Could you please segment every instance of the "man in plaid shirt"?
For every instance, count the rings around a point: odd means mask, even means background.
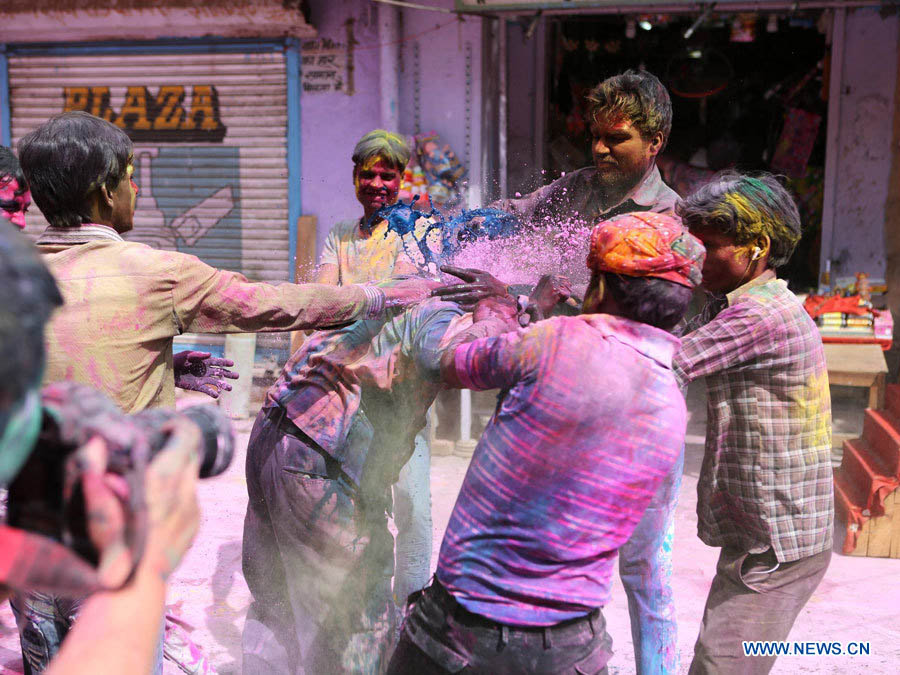
[[[708,415],[705,453],[698,483],[698,535],[706,544],[722,548],[689,673],[768,673],[776,657],[744,657],[741,641],[786,639],[794,620],[824,576],[831,557],[833,516],[830,395],[824,354],[819,333],[800,303],[773,271],[788,261],[802,232],[794,200],[774,177],[724,174],[686,199],[677,209],[687,227],[703,242],[707,250],[702,283],[714,298],[696,323],[702,325],[685,336],[673,367],[683,385],[702,376],[707,379]]]

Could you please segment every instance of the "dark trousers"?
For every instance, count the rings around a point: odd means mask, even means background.
[[[519,627],[496,623],[466,610],[435,580],[432,585],[425,589],[409,612],[402,631],[399,644],[388,666],[388,675],[410,675],[464,673],[498,675],[555,674],[606,675],[606,664],[612,655],[611,640],[605,629],[605,621],[599,609],[584,617],[547,627]]]
[[[831,550],[788,563],[778,563],[772,550],[757,555],[723,548],[708,597],[690,671],[691,675],[711,674],[718,675],[764,675],[770,671],[775,662],[776,656],[744,656],[742,641],[782,641],[786,639],[797,616],[823,578],[831,557]]]
[[[242,637],[244,675],[363,673],[382,673],[397,633],[397,609],[392,600],[393,542],[383,507],[380,513],[368,513],[360,504],[352,486],[325,465],[324,459],[303,442],[282,432],[277,417],[264,410],[257,418],[249,440],[247,457],[248,509],[245,520],[242,559],[244,575],[253,597]]]

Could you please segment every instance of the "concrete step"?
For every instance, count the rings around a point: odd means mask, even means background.
[[[900,384],[889,384],[886,386],[885,397],[885,409],[896,417],[900,418]]]
[[[882,461],[889,475],[900,476],[900,419],[886,410],[865,409],[862,437],[866,440],[872,450]]]
[[[885,464],[864,439],[853,439],[844,443],[841,467],[841,475],[845,483],[861,493],[863,497],[862,505],[874,515],[879,515],[883,513],[883,500],[900,485],[900,481],[895,474],[891,474]]]

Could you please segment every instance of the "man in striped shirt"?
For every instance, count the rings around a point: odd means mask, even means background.
[[[611,645],[600,610],[609,598],[611,577],[618,548],[627,541],[657,489],[681,453],[687,414],[670,365],[680,341],[668,332],[680,320],[699,277],[704,249],[672,216],[647,212],[620,216],[600,224],[593,230],[588,264],[593,273],[581,317],[557,317],[516,332],[464,343],[454,338],[441,357],[441,375],[448,385],[480,390],[501,388],[500,402],[475,451],[442,544],[435,582],[423,593],[409,615],[388,673],[449,673],[462,671],[507,673],[605,672]]]
[[[800,219],[792,197],[772,175],[749,176],[725,173],[687,198],[678,208],[686,224],[708,249],[702,284],[714,296],[693,330],[684,335],[674,368],[682,384],[705,376],[708,395],[706,448],[698,484],[698,535],[705,543],[722,549],[710,590],[690,672],[760,674],[770,671],[776,657],[746,657],[741,641],[786,639],[794,620],[824,576],[831,557],[833,517],[830,394],[821,338],[813,321],[774,270],[788,261],[801,235]]]

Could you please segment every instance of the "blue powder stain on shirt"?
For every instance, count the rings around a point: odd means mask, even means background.
[[[414,242],[426,265],[439,266],[467,243],[483,239],[491,240],[511,236],[521,230],[522,224],[518,217],[498,209],[483,208],[463,211],[449,221],[431,205],[429,211],[421,211],[414,208],[420,196],[416,195],[410,203],[399,201],[378,210],[366,224],[369,229],[382,220],[387,221],[387,232],[394,232],[400,237],[407,254],[410,241]],[[428,235],[434,231],[440,232],[442,245],[440,256],[427,246]],[[416,235],[416,223],[421,217],[432,220],[418,237]]]

